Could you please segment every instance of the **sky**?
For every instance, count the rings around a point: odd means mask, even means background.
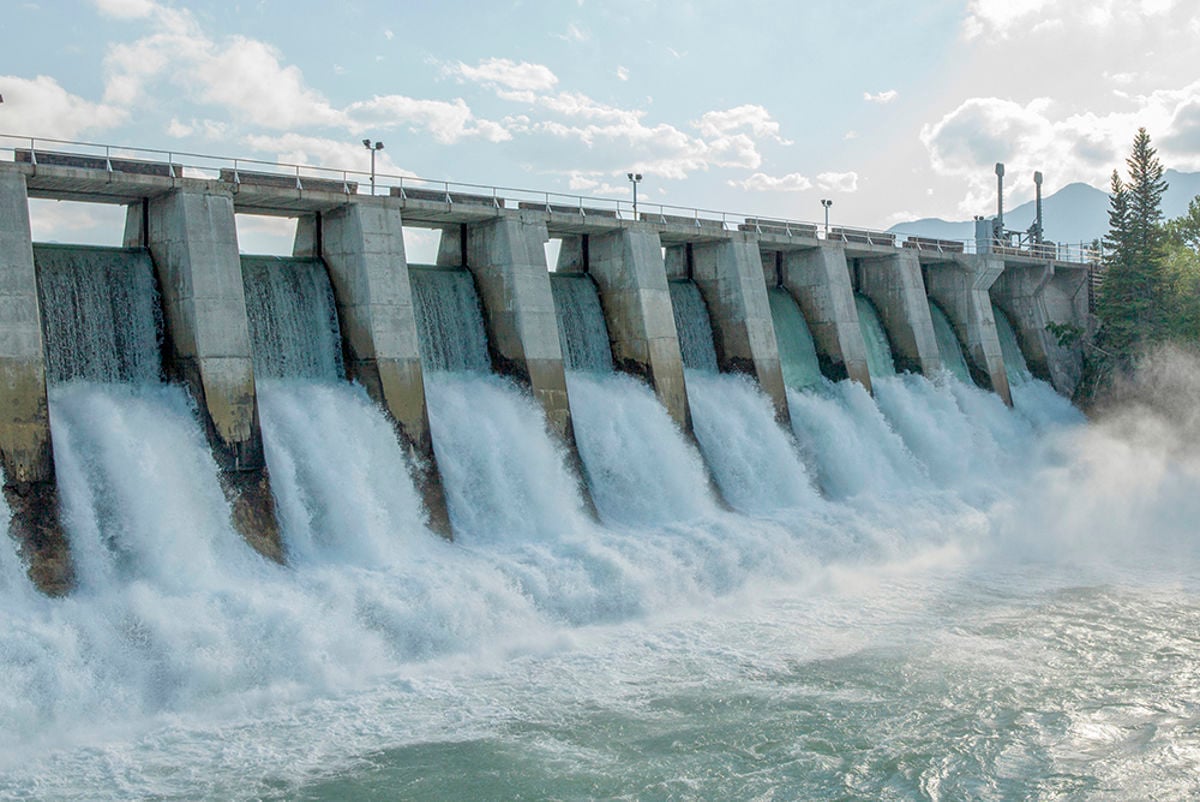
[[[1047,194],[1076,180],[1105,188],[1140,125],[1147,127],[1166,167],[1200,171],[1200,4],[1194,0],[933,0],[775,1],[533,0],[177,2],[173,0],[11,0],[0,28],[0,132],[367,170],[370,161],[361,139],[381,140],[380,173],[614,198],[630,198],[629,170],[643,173],[639,201],[797,220],[820,221],[822,197],[831,199],[834,224],[881,228],[916,217],[968,218],[995,210],[993,163],[1006,162],[1007,208],[1033,197],[1032,171],[1042,170]],[[110,213],[43,201],[33,209],[35,239],[119,238]],[[245,237],[281,235],[280,221],[238,223]]]

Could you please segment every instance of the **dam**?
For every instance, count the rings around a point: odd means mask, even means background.
[[[673,521],[719,509],[749,512],[801,506],[853,483],[831,466],[813,466],[804,454],[834,423],[792,419],[815,391],[867,394],[908,374],[980,387],[1011,407],[1015,385],[1042,381],[1068,397],[1081,377],[1082,351],[1060,345],[1047,324],[1087,328],[1089,254],[1003,248],[753,217],[401,179],[380,181],[383,194],[366,194],[362,176],[292,166],[92,153],[33,143],[0,165],[0,372],[0,464],[15,537],[32,581],[48,594],[65,594],[95,574],[94,555],[75,548],[59,493],[58,443],[87,441],[90,409],[110,406],[133,421],[161,418],[206,447],[188,472],[216,465],[206,498],[227,506],[234,527],[262,557],[284,564],[343,549],[379,554],[389,534],[366,517],[357,543],[327,543],[322,518],[365,514],[346,508],[345,483],[405,485],[390,503],[419,510],[431,531],[469,544],[497,529],[518,540],[569,522]],[[122,248],[101,248],[32,242],[29,198],[121,205],[127,209]],[[297,235],[290,257],[244,255],[238,247],[237,214],[295,218]],[[409,264],[404,228],[438,231],[436,264]],[[119,496],[118,477],[106,474],[94,480]],[[336,475],[314,467],[343,452]],[[555,264],[548,263],[546,243],[559,243]],[[813,470],[828,482],[813,488]]]

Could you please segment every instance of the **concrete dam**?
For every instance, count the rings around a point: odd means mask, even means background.
[[[1011,407],[1018,386],[1043,382],[1069,396],[1080,378],[1081,351],[1060,345],[1048,323],[1087,329],[1089,265],[1055,253],[763,219],[681,214],[644,204],[640,212],[444,187],[393,185],[386,195],[365,194],[355,182],[235,166],[201,173],[167,161],[102,158],[29,148],[0,166],[0,457],[11,524],[33,583],[49,594],[62,594],[94,573],[95,554],[77,549],[73,533],[104,507],[104,494],[137,494],[120,467],[127,460],[163,460],[153,470],[186,479],[215,465],[208,501],[227,504],[233,525],[259,554],[283,563],[322,547],[319,520],[347,503],[346,484],[407,476],[430,529],[447,537],[488,526],[517,536],[579,513],[609,522],[670,517],[713,505],[740,510],[801,503],[819,493],[809,479],[804,443],[832,435],[832,422],[792,419],[820,392],[856,393],[907,374],[983,388]],[[127,206],[123,247],[105,248],[32,242],[30,197]],[[296,218],[295,244],[290,257],[244,256],[238,246],[238,213]],[[139,429],[162,423],[198,445],[190,468],[138,444]],[[408,263],[404,227],[440,231],[436,265]],[[353,454],[339,475],[321,476],[315,465],[336,448]],[[91,506],[59,498],[64,476],[91,489]],[[93,430],[107,411],[130,433],[119,444]],[[133,527],[153,531],[153,504],[119,513],[148,516]],[[849,480],[826,468],[823,490]],[[559,240],[557,263],[548,265],[546,242]]]

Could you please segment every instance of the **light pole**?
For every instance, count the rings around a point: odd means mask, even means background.
[[[643,180],[643,174],[630,172],[627,175],[628,180],[633,184],[633,207],[634,219],[637,220],[637,190],[638,184]]]
[[[384,143],[380,141],[373,142],[369,139],[362,139],[363,146],[371,152],[371,164],[370,177],[371,195],[375,196],[375,186],[376,180],[375,175],[376,165],[375,167],[376,152],[384,148]]]
[[[829,231],[829,210],[833,203],[832,199],[821,199],[821,203],[824,208],[825,223],[824,224],[826,237],[828,237]]]

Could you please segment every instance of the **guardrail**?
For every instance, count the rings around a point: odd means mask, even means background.
[[[827,227],[816,222],[640,201],[636,208],[629,200],[509,187],[468,183],[375,172],[373,185],[375,194],[440,199],[451,205],[459,198],[484,199],[497,208],[545,208],[546,213],[590,215],[627,220],[640,219],[690,225],[706,230],[751,231],[778,236],[826,239],[848,243],[908,248],[951,255],[979,253],[976,239],[937,239],[903,232],[854,227]],[[52,162],[64,153],[87,159],[93,169],[105,169],[110,172],[149,172],[147,165],[158,163],[166,176],[239,182],[242,173],[301,190],[308,188],[354,195],[370,193],[372,174],[368,171],[198,153],[49,138],[0,134],[0,153],[9,153],[14,160],[35,164]],[[1098,262],[1102,254],[1084,246],[1046,243],[1031,249],[1004,248],[1003,252],[1080,263]]]

